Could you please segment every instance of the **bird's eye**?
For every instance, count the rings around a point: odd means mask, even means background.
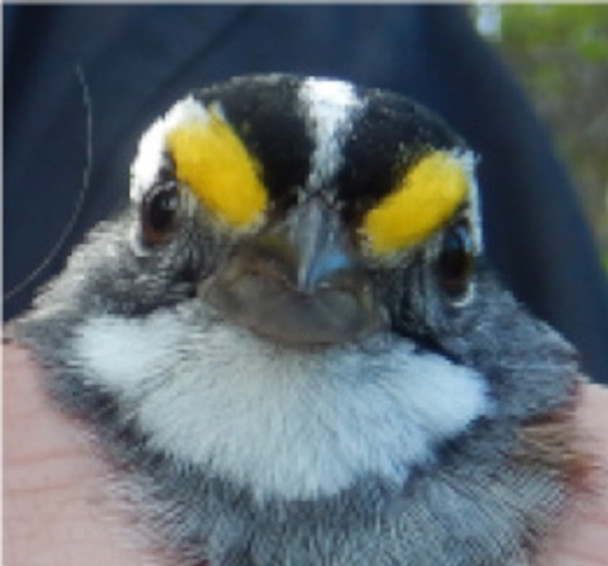
[[[154,186],[144,197],[141,208],[141,220],[143,241],[148,245],[156,245],[164,242],[174,229],[176,224],[179,208],[179,190],[175,182],[169,182]]]
[[[474,268],[473,245],[469,228],[466,222],[460,222],[452,227],[445,233],[436,265],[438,280],[441,287],[449,299],[456,301],[463,299],[468,291]]]

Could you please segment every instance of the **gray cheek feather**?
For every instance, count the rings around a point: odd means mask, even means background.
[[[549,329],[523,314],[508,295],[498,289],[492,279],[482,277],[477,295],[482,314],[471,315],[472,309],[447,316],[438,326],[442,344],[466,364],[485,375],[500,410],[472,426],[458,438],[440,445],[436,460],[418,465],[402,486],[370,474],[333,496],[299,501],[256,500],[248,490],[209,473],[202,467],[188,465],[153,449],[147,437],[129,417],[129,405],[82,372],[74,362],[74,333],[92,311],[103,312],[113,291],[128,283],[122,271],[106,272],[111,265],[128,265],[124,257],[110,265],[99,258],[121,251],[122,242],[110,228],[99,239],[80,250],[68,270],[50,288],[35,309],[17,324],[17,338],[30,347],[49,373],[48,387],[61,406],[92,423],[109,458],[123,470],[129,496],[163,536],[161,543],[176,553],[178,563],[191,565],[232,566],[503,566],[528,563],[530,547],[552,524],[567,500],[567,490],[560,476],[549,468],[512,462],[508,456],[516,444],[516,430],[522,420],[565,404],[573,395],[576,367],[571,350]]]
[[[477,277],[474,301],[468,309],[456,309],[450,314],[442,316],[442,321],[438,323],[441,343],[464,364],[475,368],[486,377],[500,413],[504,418],[524,420],[558,409],[574,396],[581,379],[579,361],[575,349],[547,324],[532,317],[513,297],[510,293],[502,288],[496,278],[483,267]]]
[[[371,564],[469,566],[499,566],[528,564],[529,543],[552,526],[551,520],[564,503],[566,495],[558,479],[540,470],[508,466],[497,458],[496,451],[509,447],[509,432],[493,431],[496,437],[488,438],[487,431],[476,431],[434,469],[421,469],[407,486],[388,485],[370,476],[336,496],[315,501],[284,502],[276,500],[259,505],[246,492],[223,480],[207,476],[199,470],[191,469],[144,450],[135,456],[133,447],[111,445],[114,456],[130,470],[129,496],[163,535],[163,543],[179,556],[182,564],[200,565],[202,557],[211,565],[265,566],[289,564],[297,566],[324,564],[335,566],[367,566]]]

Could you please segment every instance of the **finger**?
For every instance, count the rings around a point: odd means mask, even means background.
[[[595,468],[591,478],[590,492],[583,496],[571,515],[563,524],[554,538],[550,549],[540,563],[549,566],[608,566],[608,389],[598,385],[588,385],[583,388],[581,403],[577,416],[579,432],[583,446],[593,454]]]
[[[128,566],[152,563],[151,558],[142,555],[124,517],[109,505],[106,477],[107,473],[102,462],[92,453],[79,426],[55,409],[42,389],[39,368],[29,359],[26,351],[13,345],[3,346],[4,422],[4,504],[5,530],[4,563],[8,566]]]

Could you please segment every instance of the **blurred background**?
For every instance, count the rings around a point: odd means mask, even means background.
[[[608,178],[608,5],[469,4],[410,3],[406,4],[105,4],[4,4],[3,164],[4,320],[10,320],[28,308],[37,289],[62,269],[71,250],[95,223],[122,210],[128,197],[129,167],[140,133],[176,100],[193,89],[237,74],[283,72],[334,77],[401,93],[433,109],[458,131],[480,158],[478,167],[487,256],[509,288],[536,316],[549,322],[579,348],[584,372],[608,384],[608,214],[606,198]]]
[[[608,272],[608,5],[596,4],[516,4],[478,3],[470,7],[470,14],[478,31],[503,57],[506,63],[519,80],[532,102],[540,118],[549,129],[559,154],[565,163],[593,232],[604,266]]]

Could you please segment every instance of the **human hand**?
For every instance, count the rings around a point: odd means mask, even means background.
[[[4,392],[4,528],[5,542],[4,557],[6,566],[127,566],[153,564],[159,562],[134,535],[128,516],[107,504],[112,495],[103,489],[108,471],[83,439],[79,425],[55,409],[42,391],[39,367],[29,359],[27,351],[15,345],[3,346]],[[608,484],[600,486],[598,493],[580,515],[566,522],[549,552],[540,561],[550,566],[608,566]],[[584,390],[578,417],[583,434],[592,435],[592,444],[600,465],[608,469],[608,389],[595,385],[587,385]]]

